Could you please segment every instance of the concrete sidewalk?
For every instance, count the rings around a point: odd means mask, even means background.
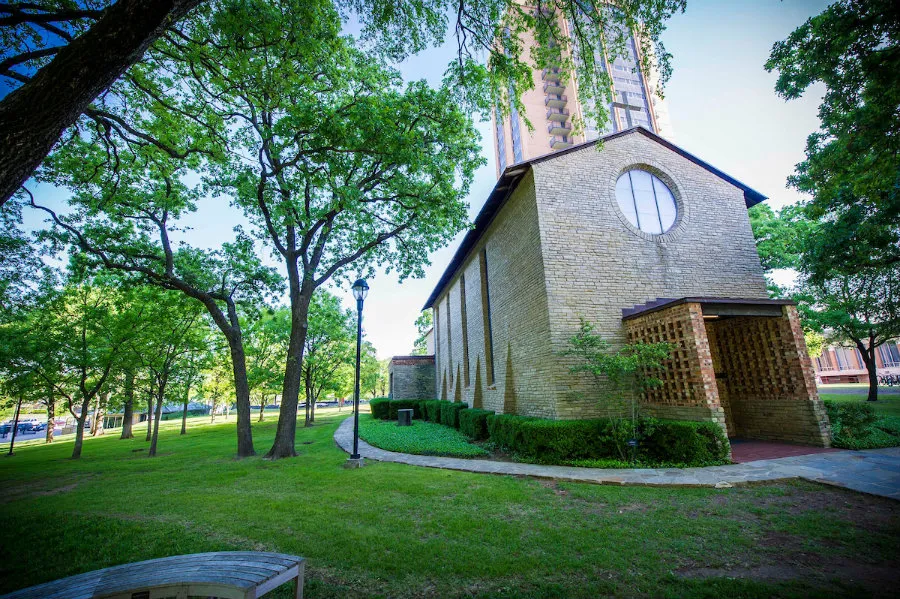
[[[359,440],[359,450],[362,457],[380,461],[481,473],[503,474],[601,484],[672,486],[726,487],[757,482],[802,479],[833,485],[871,494],[900,500],[900,448],[860,451],[842,451],[757,461],[731,465],[701,468],[607,469],[554,466],[483,460],[415,455],[386,451]],[[336,444],[349,453],[352,449],[353,437],[352,416],[341,423],[334,435]]]

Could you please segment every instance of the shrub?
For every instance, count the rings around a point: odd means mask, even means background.
[[[475,440],[483,440],[487,439],[489,435],[487,423],[488,416],[493,415],[492,411],[480,409],[467,409],[459,412],[459,430],[468,437]]]
[[[452,402],[446,401],[441,403],[440,408],[441,412],[440,419],[440,423],[455,428],[460,428],[459,417],[460,412],[468,408],[467,404],[460,402]]]
[[[833,446],[848,449],[869,449],[895,446],[900,445],[900,427],[895,419],[888,417],[879,418],[872,405],[864,402],[840,402],[826,400],[824,403],[832,426]]]
[[[439,400],[429,400],[424,402],[426,415],[429,422],[440,423],[440,407],[442,402]]]
[[[487,421],[490,440],[498,446],[527,460],[545,463],[571,463],[589,460],[620,460],[629,456],[622,456],[619,449],[622,445],[620,427],[615,427],[610,419],[576,420],[551,420],[510,415],[488,415]],[[722,462],[727,459],[728,445],[722,428],[713,423],[646,420],[641,421],[638,432],[640,441],[638,458],[658,462],[697,466]]]
[[[644,437],[640,446],[641,455],[656,461],[698,466],[722,462],[728,458],[728,442],[722,427],[712,422],[664,421],[666,420],[653,421],[652,429]]]
[[[402,400],[392,400],[389,404],[389,419],[396,421],[398,417],[398,410],[403,409],[413,409],[413,419],[422,418],[421,407],[421,400],[414,400],[404,399]]]
[[[388,420],[390,417],[390,400],[387,398],[374,398],[369,403],[372,416],[377,419],[384,420]],[[396,418],[396,411],[395,416]]]

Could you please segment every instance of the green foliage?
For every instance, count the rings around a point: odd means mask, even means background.
[[[390,417],[389,413],[391,400],[388,398],[373,398],[369,403],[370,410],[373,418],[381,420],[388,420]]]
[[[572,420],[552,420],[509,415],[489,415],[487,419],[490,441],[524,460],[550,464],[586,464],[585,460],[612,460],[617,464],[625,463],[619,449],[628,440],[622,438],[623,432],[630,433],[617,426],[614,419]],[[659,464],[677,464],[683,466],[700,466],[727,463],[728,441],[720,427],[711,423],[642,419],[636,431],[638,461],[643,467]]]
[[[804,338],[810,358],[814,359],[821,356],[826,342],[824,335],[814,330],[804,330]]]
[[[421,419],[422,417],[420,400],[392,400],[389,405],[389,418],[396,422],[398,417],[398,410],[405,409],[413,409],[413,419]]]
[[[798,99],[814,84],[825,84],[825,93],[819,109],[820,130],[808,136],[805,161],[797,165],[796,173],[788,180],[791,186],[812,196],[805,208],[811,219],[819,223],[819,235],[810,238],[804,257],[807,270],[815,276],[829,277],[832,270],[850,274],[860,267],[886,266],[900,262],[900,192],[900,172],[897,168],[897,140],[900,134],[900,10],[895,0],[838,0],[792,32],[788,38],[775,44],[765,66],[768,71],[778,70],[777,93],[787,99]]]
[[[873,405],[865,401],[841,402],[825,400],[824,404],[832,427],[833,446],[849,449],[867,449],[900,446],[900,419],[893,417],[878,416]]]
[[[729,443],[721,426],[711,422],[666,421],[660,420],[650,424],[644,423],[640,451],[641,455],[653,461],[662,462],[671,462],[694,466],[721,464],[728,460]]]
[[[425,408],[425,412],[427,421],[438,424],[441,423],[441,405],[448,402],[437,400],[428,400],[424,402]]]
[[[769,271],[777,269],[798,268],[800,263],[804,240],[813,226],[805,217],[802,206],[798,205],[785,206],[776,214],[771,207],[764,203],[759,203],[748,211],[752,230],[756,241],[757,250],[764,270]]]
[[[489,436],[488,425],[488,417],[494,414],[493,411],[478,409],[467,409],[459,411],[459,431],[469,438],[478,441],[486,440]]]
[[[374,446],[390,451],[426,455],[432,455],[468,458],[485,456],[489,453],[482,448],[472,444],[459,432],[449,427],[417,420],[410,426],[399,427],[395,421],[382,422],[375,419],[362,417],[360,421],[360,436]]]
[[[459,402],[442,402],[440,408],[441,412],[440,417],[440,424],[458,429],[460,425],[459,418],[459,414],[468,407],[466,404]]]
[[[427,354],[427,335],[433,328],[433,314],[431,310],[424,310],[416,320],[415,324],[417,331],[417,337],[414,343],[414,347],[411,353],[413,355],[423,355]]]

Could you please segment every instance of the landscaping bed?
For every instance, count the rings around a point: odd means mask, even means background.
[[[887,405],[891,400],[881,400],[869,403],[862,399],[851,401],[837,401],[828,398],[824,402],[832,429],[833,447],[860,450],[900,446],[900,416],[894,415],[893,405]]]
[[[453,455],[448,453],[431,453],[429,439],[417,437],[438,435],[434,426],[459,435],[458,439],[471,447],[480,449],[494,458],[541,464],[605,468],[654,467],[692,467],[728,464],[728,443],[721,428],[713,423],[673,421],[644,418],[638,420],[634,429],[628,421],[608,419],[574,420],[553,420],[495,413],[481,409],[469,409],[465,403],[434,400],[396,400],[380,399],[372,401],[372,416],[406,432],[393,434],[403,438],[385,441],[365,439],[373,445],[387,450],[402,451],[394,448],[402,445],[415,446],[419,450],[407,452],[425,455]],[[412,409],[417,422],[431,427],[396,427],[397,409]],[[633,447],[627,443],[633,438],[638,442]]]
[[[465,458],[487,457],[490,453],[483,448],[469,442],[465,436],[453,428],[419,420],[413,420],[412,426],[398,426],[396,421],[377,420],[370,416],[361,415],[359,424],[360,428],[360,437],[372,445],[385,450],[404,453]]]

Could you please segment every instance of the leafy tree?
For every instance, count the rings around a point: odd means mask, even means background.
[[[305,418],[305,427],[314,424],[315,405],[324,391],[339,391],[341,384],[341,375],[346,373],[345,366],[354,362],[355,336],[355,317],[351,311],[342,309],[338,298],[324,290],[319,290],[314,294],[309,313],[309,326],[306,338],[302,370],[306,401]]]
[[[211,422],[215,422],[216,414],[220,406],[227,406],[230,400],[230,396],[234,393],[234,383],[225,366],[226,362],[220,355],[218,359],[214,360],[209,369],[204,374],[204,379],[202,387],[202,392],[204,396],[210,403],[210,408]]]
[[[876,401],[878,397],[877,365],[875,359],[877,348],[889,339],[900,336],[900,266],[862,268],[851,274],[836,272],[829,276],[803,277],[795,298],[806,323],[812,324],[818,332],[823,333],[839,342],[848,341],[859,350],[868,372],[869,384],[867,401]]]
[[[260,405],[259,422],[264,420],[265,398],[270,393],[275,395],[283,382],[283,359],[287,352],[287,345],[290,332],[290,312],[288,308],[280,307],[274,310],[266,309],[247,325],[248,386],[251,392],[256,391],[260,393]]]
[[[428,353],[427,340],[428,333],[433,329],[433,316],[431,310],[424,310],[416,320],[415,324],[417,331],[417,337],[414,344],[412,355],[424,355]]]
[[[386,361],[379,361],[377,357],[377,353],[371,342],[363,340],[361,351],[361,356],[360,379],[361,396],[367,394],[371,397],[376,397],[378,393],[379,388],[384,388],[387,375],[386,365]]]
[[[808,137],[805,161],[797,165],[796,174],[789,179],[789,185],[814,196],[805,208],[811,220],[820,222],[819,243],[810,243],[805,251],[809,277],[830,277],[834,272],[850,275],[859,268],[888,266],[900,262],[900,171],[897,160],[900,150],[900,25],[900,6],[892,0],[840,0],[796,29],[788,38],[775,44],[766,65],[766,70],[779,72],[775,90],[787,100],[798,98],[813,84],[822,83],[826,89],[819,111],[821,129]]]
[[[627,440],[637,438],[638,399],[641,394],[662,384],[661,380],[653,376],[653,372],[662,368],[672,349],[671,343],[633,343],[614,349],[610,343],[595,333],[593,325],[582,318],[578,333],[570,339],[571,348],[562,354],[575,357],[579,362],[570,368],[573,373],[584,372],[591,376],[604,408],[612,408],[614,413],[610,419],[614,438],[621,458],[627,460]]]
[[[107,170],[107,150],[96,140],[87,136],[62,147],[51,159],[44,176],[57,183],[70,185],[74,195],[69,203],[76,210],[63,218],[51,209],[36,203],[27,190],[31,205],[50,215],[54,231],[48,234],[53,241],[74,246],[81,252],[83,265],[128,274],[138,282],[183,294],[201,303],[228,342],[236,391],[238,456],[253,455],[249,390],[240,314],[248,305],[253,306],[280,286],[280,279],[271,268],[263,266],[254,250],[252,240],[238,229],[234,241],[223,244],[219,250],[200,250],[176,239],[182,231],[178,220],[195,209],[198,190],[187,187],[181,179],[188,164],[162,160],[152,149],[136,154],[123,145],[115,172]]]
[[[0,55],[0,78],[21,86],[0,102],[0,201],[1,207],[41,162],[66,129],[79,121],[90,120],[109,137],[122,137],[154,144],[177,157],[200,148],[178,147],[124,119],[116,112],[137,94],[154,103],[154,112],[178,110],[168,101],[178,85],[148,85],[141,74],[155,70],[167,58],[165,42],[190,41],[190,21],[178,23],[193,7],[202,6],[195,13],[222,15],[223,20],[254,16],[250,3],[233,1],[169,0],[68,1],[50,0],[42,3],[10,3],[0,6],[0,29],[5,49]],[[336,0],[304,3],[299,22],[304,32],[314,30],[317,16],[337,9],[353,11],[364,25],[364,37],[385,56],[395,61],[429,46],[443,44],[448,26],[455,30],[459,54],[448,70],[448,78],[483,115],[498,106],[505,113],[513,102],[521,109],[520,94],[533,86],[530,67],[558,66],[568,75],[577,72],[580,94],[592,100],[588,116],[602,125],[609,119],[606,111],[612,86],[605,69],[598,68],[598,61],[625,52],[626,31],[634,31],[645,67],[655,61],[664,84],[670,75],[669,56],[658,39],[669,16],[685,9],[685,0],[637,0],[613,5],[577,0],[553,0],[525,6],[514,0],[490,1],[433,1]],[[529,56],[524,52],[524,39],[532,35],[541,45]],[[553,14],[561,15],[572,27],[572,38],[561,30]],[[320,52],[313,35],[308,54]]]

